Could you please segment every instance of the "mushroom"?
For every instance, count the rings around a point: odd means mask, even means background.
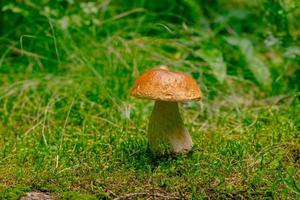
[[[155,153],[162,153],[169,149],[170,150],[175,153],[182,152],[188,152],[192,146],[192,139],[188,131],[184,126],[182,118],[179,111],[178,102],[197,100],[201,99],[202,97],[201,91],[194,79],[190,76],[180,72],[172,72],[165,66],[160,66],[162,67],[155,68],[142,74],[135,82],[131,90],[131,95],[138,98],[155,100],[155,104],[150,119],[148,130],[148,137],[151,150]]]

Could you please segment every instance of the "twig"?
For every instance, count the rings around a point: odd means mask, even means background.
[[[145,196],[143,197],[147,196],[152,197],[150,196],[155,197],[160,197],[166,199],[180,199],[179,197],[169,196],[159,193],[153,193],[145,192],[142,192],[138,193],[130,193],[123,196],[121,196],[113,199],[115,200],[119,200],[132,198],[138,196]]]

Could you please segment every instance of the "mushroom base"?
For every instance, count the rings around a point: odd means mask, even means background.
[[[192,140],[187,130],[184,126],[183,121],[180,115],[178,106],[178,102],[156,101],[155,104],[154,109],[151,115],[148,130],[148,135],[150,147],[153,152],[158,153],[163,153],[167,151],[171,151],[176,153],[181,152],[186,152],[190,150],[192,146]]]

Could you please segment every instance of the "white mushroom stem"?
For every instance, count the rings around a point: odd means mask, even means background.
[[[163,153],[166,149],[164,148],[168,147],[174,152],[186,152],[191,149],[192,145],[192,140],[187,130],[184,126],[183,121],[180,115],[178,106],[178,102],[156,101],[155,104],[154,109],[151,115],[148,130],[148,135],[150,147],[153,151],[159,153]]]

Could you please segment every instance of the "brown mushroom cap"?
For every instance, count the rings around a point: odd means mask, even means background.
[[[196,82],[192,77],[183,73],[170,71],[165,67],[161,67],[159,68],[155,68],[142,74],[135,82],[131,90],[131,96],[139,98],[156,100],[167,101],[183,101],[198,100],[202,98],[201,91]]]

